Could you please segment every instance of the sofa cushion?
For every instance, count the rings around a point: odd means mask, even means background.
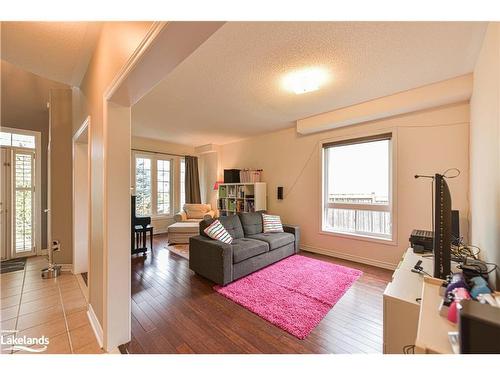
[[[251,213],[238,213],[245,235],[246,236],[262,233],[263,231],[263,225],[262,214],[259,212],[253,212]]]
[[[296,237],[292,234],[283,232],[281,233],[264,233],[248,236],[249,238],[254,239],[268,243],[271,251],[273,250],[294,242]]]
[[[185,204],[184,207],[184,211],[186,212],[188,220],[189,219],[203,219],[206,213],[208,213],[211,209],[211,205],[209,204]]]
[[[247,238],[240,238],[232,241],[233,259],[233,263],[238,263],[245,260],[264,253],[269,251],[269,247],[268,243],[261,241],[253,239]]]
[[[232,215],[228,216],[222,216],[217,219],[221,222],[221,223],[226,229],[232,237],[234,239],[243,238],[244,234],[240,219],[237,215]]]
[[[183,222],[193,223],[197,223],[196,224],[200,223],[200,221],[204,220],[202,219],[188,219]]]

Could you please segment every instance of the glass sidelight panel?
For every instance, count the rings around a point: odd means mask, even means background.
[[[14,198],[13,206],[14,236],[14,244],[13,248],[16,255],[28,255],[25,253],[31,253],[35,251],[34,238],[34,207],[35,199],[34,172],[35,168],[34,157],[34,153],[27,151],[14,150],[13,157],[14,164],[13,168],[14,190],[13,198]]]
[[[157,160],[157,214],[170,214],[171,212],[170,206],[171,198],[171,164],[170,160]]]
[[[142,216],[148,216],[152,214],[152,199],[151,195],[152,189],[152,167],[150,158],[142,157],[137,157],[135,161],[136,163],[135,187],[136,197],[136,209],[137,215]]]

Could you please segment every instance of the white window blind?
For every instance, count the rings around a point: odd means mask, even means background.
[[[34,193],[35,189],[34,182],[34,153],[15,150],[14,155],[14,219],[15,223],[14,244],[15,253],[32,252],[34,248],[34,206],[35,202]]]

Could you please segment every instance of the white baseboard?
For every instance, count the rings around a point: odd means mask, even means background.
[[[103,348],[103,330],[91,305],[89,303],[88,305],[88,309],[87,314],[90,324],[92,327],[97,340],[100,347]]]
[[[76,274],[75,276],[79,285],[80,288],[88,304],[89,300],[88,291],[88,287],[85,283],[81,274]]]
[[[305,251],[316,253],[329,256],[338,258],[352,261],[364,264],[372,265],[377,267],[392,270],[396,270],[397,264],[390,263],[376,260],[349,254],[343,253],[328,249],[320,248],[308,245],[301,245],[300,248]]]

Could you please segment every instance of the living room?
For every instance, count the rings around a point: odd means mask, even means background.
[[[195,289],[202,294],[210,290],[212,283],[226,285],[282,258],[261,261],[259,249],[249,249],[257,266],[240,265],[251,258],[237,253],[238,233],[232,246],[233,266],[228,269],[208,258],[210,241],[201,240],[208,225],[217,218],[234,238],[232,214],[240,215],[244,238],[263,240],[251,231],[249,238],[243,212],[263,211],[280,217],[285,232],[298,233],[302,255],[362,270],[365,274],[343,297],[307,339],[286,321],[268,317],[251,303],[242,302],[243,296],[232,296],[232,300],[295,336],[306,340],[286,348],[267,336],[267,347],[229,345],[225,336],[218,338],[220,346],[204,346],[185,338],[181,349],[196,352],[323,352],[367,352],[402,353],[405,345],[389,343],[383,324],[383,290],[408,248],[408,238],[415,228],[432,230],[434,196],[432,184],[414,176],[444,174],[452,194],[453,210],[458,211],[459,237],[469,242],[470,202],[470,101],[475,88],[474,71],[483,47],[481,40],[490,26],[481,23],[427,24],[369,23],[303,24],[229,22],[219,29],[177,68],[132,107],[132,145],[134,153],[150,151],[152,159],[172,159],[172,181],[166,189],[172,197],[172,210],[164,224],[152,213],[152,225],[156,233],[169,233],[155,236],[153,258],[133,258],[133,339],[128,347],[131,352],[177,351],[172,345],[143,348],[149,331],[165,332],[165,342],[171,337],[166,331],[171,325],[160,318],[161,324],[149,318],[150,311],[163,312],[170,310],[155,303],[140,284],[147,273],[150,288],[165,292],[157,281],[180,277],[162,270],[179,267],[190,275],[188,281],[171,286],[179,292]],[[339,326],[330,331],[328,320],[345,305],[352,309],[358,300],[350,300],[355,293],[366,293],[367,280],[377,286],[370,293],[374,303],[360,308],[363,316],[372,310],[372,318],[342,316],[344,323],[354,328],[347,333]],[[314,74],[317,67],[321,67],[322,81],[312,90],[300,87],[297,93],[286,85],[288,76]],[[199,193],[181,200],[189,180],[182,155],[195,156],[197,161]],[[318,47],[335,36],[335,45],[344,45],[343,36],[357,41],[346,48],[346,55],[336,51],[336,58],[350,68],[335,70],[336,60],[330,61],[334,50]],[[205,328],[196,334],[207,340],[220,334],[218,323],[198,318],[192,320]],[[154,208],[156,199],[143,198],[159,194],[152,183],[136,192],[137,198]],[[379,44],[404,39],[405,45],[378,58]],[[361,53],[371,61],[377,61],[377,74],[366,75],[366,65],[354,56]],[[192,314],[191,300],[179,300],[173,296],[165,300]],[[255,197],[255,180],[265,186],[264,206],[259,206]],[[260,57],[272,55],[272,51],[285,44],[290,48],[263,63]],[[414,73],[409,84],[405,73],[393,70],[402,63]],[[377,86],[378,77],[391,75],[391,85]],[[246,194],[259,207],[247,209],[245,198]],[[207,204],[199,213],[197,206],[183,206],[182,202]],[[355,77],[367,75],[354,89],[351,85]],[[258,176],[252,181],[243,178],[245,170]],[[371,331],[369,340],[359,330],[367,325]],[[265,77],[266,86],[254,80],[253,76]],[[251,193],[240,193],[239,187],[251,187]],[[443,64],[439,57],[444,55],[453,63]],[[433,55],[425,66],[421,64],[423,57]],[[153,211],[149,208],[140,212],[149,216]],[[207,224],[197,226],[201,219],[208,219]],[[191,102],[199,103],[195,112],[191,107]],[[300,33],[300,37],[289,38],[291,33]],[[260,46],[247,52],[248,45]],[[318,335],[327,341],[319,344]],[[286,120],[297,117],[295,124]],[[239,336],[234,327],[230,334]]]
[[[463,22],[469,17],[423,21],[362,21],[291,18],[284,21],[232,16],[227,20],[185,17],[171,21],[2,22],[2,198],[2,277],[2,349],[12,354],[34,353],[215,354],[498,354],[499,320],[499,150],[500,24],[483,17]],[[37,131],[27,117],[33,109],[45,123]],[[16,184],[21,153],[31,158],[22,171],[23,181]],[[13,218],[21,202],[30,227]],[[366,356],[367,371],[382,356]],[[18,197],[16,191],[36,197],[36,202]],[[33,132],[32,143],[16,140]],[[25,241],[25,249],[16,252],[15,242]],[[423,356],[403,356],[426,364]],[[454,355],[464,365],[468,356]]]

